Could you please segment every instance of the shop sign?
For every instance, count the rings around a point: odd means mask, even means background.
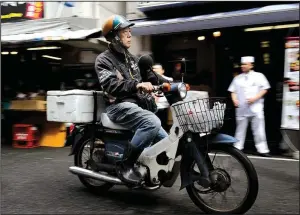
[[[1,2],[1,21],[2,23],[7,22],[12,22],[24,20],[31,20],[40,19],[44,17],[44,2]]]
[[[285,62],[284,81],[283,88],[282,119],[282,123],[281,128],[295,130],[299,130],[299,108],[300,104],[299,99],[299,36],[294,38],[287,38],[285,53]]]

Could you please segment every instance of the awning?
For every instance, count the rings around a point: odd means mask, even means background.
[[[93,36],[96,38],[100,37],[101,32],[101,28],[98,27],[98,21],[100,21],[96,19],[73,17],[67,18],[61,18],[49,19],[33,20],[11,23],[5,23],[1,24],[1,43],[15,43],[37,41],[46,41],[61,40],[84,39]]]
[[[169,19],[165,20],[151,21],[138,21],[132,29],[133,35],[137,36],[142,35],[150,35],[171,33],[197,30],[208,29],[222,28],[238,26],[242,26],[262,24],[271,23],[293,21],[299,21],[299,3],[295,4],[274,5],[251,9],[236,11],[219,13],[207,15],[203,15],[190,17]]]
[[[180,7],[188,5],[198,4],[197,5],[201,4],[210,3],[209,1],[201,1],[203,2],[198,1],[194,2],[195,1],[176,2],[172,1],[166,2],[160,2],[152,1],[148,2],[144,1],[146,2],[139,2],[137,6],[137,9],[143,12],[151,11],[159,9],[169,8]]]

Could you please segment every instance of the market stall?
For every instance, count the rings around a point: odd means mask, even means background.
[[[14,23],[6,23],[2,24],[1,40],[2,52],[2,124],[4,128],[2,131],[2,135],[9,144],[18,140],[21,144],[20,147],[28,147],[33,146],[28,136],[22,134],[26,131],[25,126],[15,129],[16,125],[28,125],[30,130],[34,129],[39,131],[39,146],[61,147],[64,143],[66,132],[65,124],[57,123],[49,123],[46,119],[46,92],[49,90],[63,90],[65,89],[93,87],[96,83],[93,74],[93,62],[97,55],[103,51],[107,45],[104,41],[98,39],[101,33],[101,29],[97,28],[97,20],[73,17],[61,19],[46,19],[25,21]],[[17,135],[13,134],[13,128],[21,134]],[[79,81],[83,79],[86,81]]]

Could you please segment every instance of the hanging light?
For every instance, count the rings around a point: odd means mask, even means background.
[[[35,50],[46,50],[57,49],[61,49],[61,47],[51,46],[47,46],[49,47],[40,47],[28,48],[26,49],[30,51]]]
[[[215,31],[217,32],[213,32],[213,36],[216,37],[220,37],[221,36],[221,32],[219,31]]]
[[[61,58],[53,56],[47,55],[42,55],[42,57],[56,60],[61,60]]]
[[[205,40],[205,36],[199,36],[198,39],[200,41]]]

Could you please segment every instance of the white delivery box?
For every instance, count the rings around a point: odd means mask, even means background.
[[[70,90],[66,91],[47,91],[47,121],[59,122],[76,123],[89,123],[93,121],[94,106],[94,102],[93,91],[79,90]],[[103,99],[103,93],[97,90],[97,121],[101,121],[101,113],[105,112],[105,103]]]

